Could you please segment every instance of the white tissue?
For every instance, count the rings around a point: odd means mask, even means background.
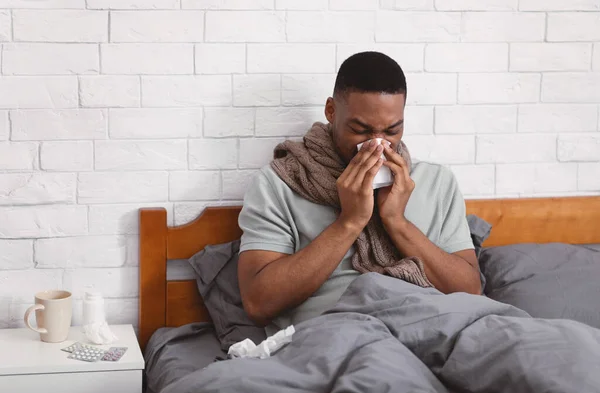
[[[103,322],[88,324],[83,326],[83,330],[85,335],[87,339],[93,343],[98,345],[109,344],[119,339],[110,329],[106,321],[101,321]]]
[[[262,359],[270,357],[270,355],[292,341],[292,337],[295,332],[293,325],[290,326],[280,331],[261,342],[258,346],[249,338],[234,344],[229,348],[228,355],[235,358],[257,358]]]
[[[391,171],[388,167],[382,165],[374,178],[373,183],[373,189],[377,189],[383,187],[388,186],[393,184],[393,175]],[[380,145],[384,141],[388,146],[392,143],[382,138],[377,138],[375,139]],[[369,141],[357,145],[357,149],[360,149],[364,145],[362,144],[369,142]],[[384,154],[382,153],[381,157],[383,160],[387,160]]]

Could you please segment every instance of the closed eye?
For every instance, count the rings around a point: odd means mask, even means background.
[[[354,133],[359,135],[363,135],[367,134],[371,132],[370,130],[357,130],[351,127],[350,128]]]

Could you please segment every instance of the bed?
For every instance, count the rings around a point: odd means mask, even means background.
[[[160,380],[154,388],[157,393],[165,386],[193,371],[225,357],[212,328],[210,316],[199,293],[196,281],[192,279],[167,281],[167,261],[188,259],[208,246],[230,242],[242,236],[237,221],[241,206],[226,207],[209,207],[196,219],[184,225],[168,227],[166,210],[162,208],[140,208],[139,340],[146,357],[153,363],[148,372],[161,372]],[[494,228],[482,245],[488,249],[510,245],[555,243],[577,245],[589,245],[600,244],[600,196],[583,196],[579,197],[564,197],[467,200],[467,213],[484,220]],[[178,355],[186,351],[193,354],[184,356],[178,361]],[[166,367],[175,370],[165,377]],[[161,358],[168,361],[154,365]],[[149,380],[153,380],[153,375],[148,375]]]

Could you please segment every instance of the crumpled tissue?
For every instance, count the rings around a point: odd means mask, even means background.
[[[119,339],[110,329],[106,321],[101,321],[103,322],[88,324],[83,326],[83,330],[85,335],[87,339],[93,343],[98,345],[109,344]]]
[[[269,357],[278,350],[287,344],[292,341],[292,337],[295,332],[294,326],[291,325],[285,329],[281,330],[263,341],[258,346],[250,339],[246,339],[232,345],[228,351],[228,355],[233,358],[256,358],[263,359]]]
[[[387,167],[382,165],[377,173],[374,178],[372,188],[376,189],[392,185],[394,181],[394,177],[392,171]],[[390,145],[392,144],[388,141],[381,138],[376,138],[377,144],[385,144]],[[383,152],[380,157],[385,161],[388,160]],[[359,151],[365,142],[357,145],[357,148]]]

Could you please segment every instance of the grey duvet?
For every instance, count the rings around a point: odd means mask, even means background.
[[[292,342],[267,359],[235,359],[216,362],[188,374],[167,387],[165,393],[232,392],[459,392],[562,392],[600,392],[600,330],[575,321],[556,319],[537,319],[514,307],[485,297],[460,293],[445,295],[434,289],[421,288],[396,279],[373,273],[360,275],[349,287],[335,307],[319,317],[298,324]]]

